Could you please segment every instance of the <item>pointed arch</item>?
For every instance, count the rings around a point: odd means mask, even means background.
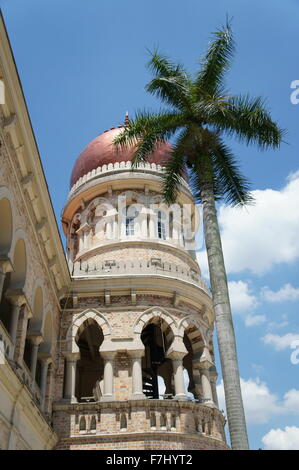
[[[72,323],[69,327],[66,334],[67,348],[68,352],[79,352],[79,349],[76,340],[80,328],[85,322],[94,321],[98,324],[103,333],[104,339],[111,335],[111,327],[108,321],[101,312],[95,309],[87,309],[81,313]]]
[[[133,327],[133,335],[138,336],[138,338],[144,327],[155,319],[161,318],[167,324],[171,331],[174,337],[177,335],[177,328],[178,330],[177,324],[175,320],[169,312],[165,309],[157,306],[158,307],[151,307],[146,310],[142,313],[139,316],[136,320]]]

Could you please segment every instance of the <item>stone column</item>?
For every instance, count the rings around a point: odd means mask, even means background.
[[[209,366],[204,363],[202,363],[200,367],[201,377],[202,390],[204,402],[204,404],[210,406],[214,406],[212,389],[210,381],[209,368],[207,367]]]
[[[16,337],[14,352],[14,359],[17,363],[21,363],[23,359],[24,353],[25,344],[27,329],[28,321],[32,316],[32,312],[28,309],[27,305],[22,305],[21,310],[20,308]]]
[[[9,258],[5,255],[0,255],[0,302],[1,300],[3,288],[4,283],[6,274],[13,271],[13,267],[11,262]]]
[[[184,377],[183,370],[184,370],[183,365],[183,358],[184,356],[181,357],[177,356],[177,357],[172,359],[174,373],[175,395],[175,399],[178,400],[187,400],[187,396],[185,393]]]
[[[35,334],[35,332],[30,332],[29,330],[28,335],[28,337],[32,343],[33,347],[31,351],[30,370],[32,376],[33,382],[34,383],[35,381],[36,369],[38,354],[39,345],[43,340],[43,339],[40,333]]]
[[[128,351],[128,352],[132,359],[132,392],[131,399],[133,400],[140,399],[144,399],[145,397],[144,393],[143,392],[142,369],[142,357],[144,354],[144,350],[137,350],[133,351]]]
[[[140,211],[138,218],[140,231],[139,235],[143,240],[147,240],[148,236],[147,216],[147,210],[148,209],[144,208]]]
[[[187,396],[185,392],[184,376],[183,372],[184,370],[183,363],[183,359],[188,352],[183,342],[182,338],[175,338],[175,339],[166,354],[166,357],[172,360],[174,376],[175,396],[175,400],[187,400]]]
[[[209,369],[215,367],[212,360],[208,347],[205,345],[198,364],[201,376],[201,381],[204,404],[208,406],[214,406],[213,396],[211,384],[210,380],[210,376]]]
[[[65,353],[66,360],[65,381],[65,399],[69,400],[73,403],[78,401],[77,400],[75,395],[76,375],[76,368],[77,362],[80,358],[80,353],[76,352],[77,353]]]
[[[17,332],[19,316],[20,311],[22,307],[22,304],[20,307],[18,300],[13,298],[9,298],[11,305],[12,303],[11,317],[10,330],[10,334],[13,344],[15,344]]]
[[[210,370],[209,375],[210,375],[210,379],[212,391],[213,401],[215,405],[219,408],[219,405],[217,393],[216,383],[218,375],[216,371],[217,370]]]
[[[150,209],[149,214],[149,238],[152,239],[157,238],[157,216],[156,212],[152,209]]]
[[[116,352],[117,351],[103,351],[105,352],[100,351],[100,353],[104,360],[104,375],[103,392],[103,396],[101,400],[102,401],[113,401],[114,399],[114,370],[113,363]]]
[[[41,385],[40,387],[42,395],[42,410],[45,411],[46,392],[47,384],[48,371],[49,365],[52,361],[52,359],[50,355],[45,356],[40,358],[42,364],[41,377]]]
[[[25,295],[24,294],[22,290],[16,289],[9,289],[6,294],[7,299],[8,299],[12,306],[11,317],[10,330],[9,332],[13,343],[15,346],[16,340],[18,327],[20,312],[21,308],[27,304]]]

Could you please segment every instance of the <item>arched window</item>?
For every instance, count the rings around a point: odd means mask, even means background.
[[[166,240],[166,232],[165,221],[163,220],[163,216],[161,211],[158,211],[157,224],[157,232],[158,238]]]
[[[122,412],[120,419],[120,431],[124,431],[127,430],[127,422],[126,415],[123,413]]]
[[[167,426],[167,423],[166,416],[163,412],[160,417],[160,426],[161,430],[166,430]]]
[[[86,420],[84,416],[81,416],[79,424],[79,431],[82,432],[86,431]]]
[[[93,415],[91,419],[90,430],[90,431],[94,431],[95,433],[96,429],[96,417]]]
[[[150,416],[150,425],[151,429],[155,430],[156,428],[156,417],[155,413],[151,413]]]
[[[176,415],[172,414],[171,417],[171,429],[174,430],[176,429]]]
[[[133,217],[127,216],[126,219],[126,236],[134,236],[135,229],[134,225],[134,222],[135,218]]]

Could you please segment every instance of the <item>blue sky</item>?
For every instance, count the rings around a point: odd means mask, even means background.
[[[22,83],[58,222],[67,195],[72,164],[83,148],[99,133],[122,122],[126,111],[133,115],[137,108],[159,109],[159,103],[145,92],[144,87],[150,77],[146,64],[149,50],[158,47],[166,54],[183,63],[191,72],[195,71],[209,41],[210,33],[223,23],[227,14],[233,18],[233,28],[237,46],[233,66],[227,78],[228,88],[234,92],[265,96],[273,117],[289,132],[280,151],[261,152],[233,141],[231,145],[239,159],[242,170],[250,178],[257,205],[245,213],[220,206],[220,221],[234,313],[240,365],[251,448],[299,448],[299,366],[291,363],[291,343],[299,338],[298,315],[299,291],[298,271],[299,245],[299,192],[298,129],[299,105],[290,104],[291,82],[299,79],[298,59],[299,19],[299,3],[294,0],[211,0],[207,2],[199,0],[150,0],[137,0],[106,2],[95,0],[0,0],[2,9]],[[198,257],[205,275],[206,265],[204,254],[199,251]]]

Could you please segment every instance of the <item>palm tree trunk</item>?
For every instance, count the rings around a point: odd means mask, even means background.
[[[216,328],[222,371],[227,412],[228,423],[232,448],[235,450],[244,450],[249,448],[243,404],[241,392],[240,381],[235,336],[231,312],[226,273],[224,262],[213,189],[207,187],[201,190],[201,199],[203,207],[203,219],[205,238],[209,267],[214,309],[216,320]]]

